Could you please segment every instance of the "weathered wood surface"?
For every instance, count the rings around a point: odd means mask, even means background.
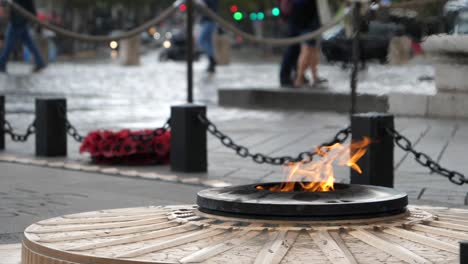
[[[0,245],[0,259],[2,264],[20,264],[21,256],[21,244],[3,244],[5,245]]]
[[[396,216],[356,220],[324,221],[291,221],[253,220],[210,215],[201,213],[193,206],[177,206],[175,207],[155,207],[109,210],[64,216],[42,221],[32,225],[26,229],[22,252],[23,264],[82,264],[86,263],[105,264],[170,263],[208,263],[212,264],[231,263],[341,263],[345,264],[366,263],[452,263],[458,260],[458,240],[468,239],[468,230],[462,224],[468,220],[468,210],[426,207],[410,207],[409,213]]]

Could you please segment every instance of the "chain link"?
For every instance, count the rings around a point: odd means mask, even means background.
[[[79,134],[78,130],[70,123],[68,119],[65,119],[66,124],[66,128],[67,134],[71,136],[74,140],[80,143],[84,141],[85,137]]]
[[[4,122],[4,132],[9,135],[14,142],[26,142],[31,135],[34,134],[35,134],[35,130],[36,122],[35,120],[28,126],[25,133],[23,134],[16,133],[13,128],[10,122],[5,119]]]
[[[425,167],[429,168],[431,172],[435,173],[448,178],[450,182],[458,185],[462,185],[468,183],[467,179],[464,175],[459,172],[449,170],[443,167],[435,161],[428,155],[424,153],[416,151],[413,146],[410,140],[401,134],[393,128],[386,128],[387,132],[394,140],[396,145],[405,151],[411,153],[414,157],[417,163]]]
[[[144,134],[146,135],[131,135],[132,139],[136,141],[140,141],[144,143],[151,141],[153,137],[155,137],[163,135],[170,127],[170,117],[161,128],[158,128],[154,129],[150,135]],[[60,108],[60,114],[65,118],[66,126],[67,133],[72,137],[78,142],[83,142],[85,138],[84,136],[80,135],[78,131],[75,126],[73,126],[66,116],[64,108]]]
[[[314,156],[317,155],[317,151],[309,152],[310,151],[301,152],[297,157],[287,156],[273,157],[260,153],[254,153],[246,147],[238,144],[234,142],[234,140],[219,130],[215,124],[210,121],[207,117],[203,115],[199,115],[198,117],[200,121],[205,127],[209,133],[218,138],[223,145],[235,151],[237,155],[243,158],[251,158],[255,162],[259,164],[282,165],[291,162],[300,162],[307,163],[311,162]],[[351,132],[351,128],[347,126],[347,128],[340,130],[334,137],[331,141],[321,144],[317,149],[321,152],[327,152],[324,148],[338,143],[344,143],[348,139]]]
[[[154,129],[151,134],[137,135],[132,135],[131,138],[136,141],[141,141],[139,142],[145,143],[151,141],[154,137],[158,137],[163,135],[167,132],[166,131],[170,129],[170,124],[171,120],[169,117],[162,127]]]

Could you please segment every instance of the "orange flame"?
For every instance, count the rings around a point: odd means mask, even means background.
[[[266,188],[260,185],[256,189],[264,189],[275,192],[290,192],[294,191],[317,192],[328,192],[334,190],[335,175],[333,167],[335,163],[340,166],[348,166],[361,174],[362,170],[357,163],[367,152],[367,148],[371,142],[370,138],[364,137],[363,140],[354,142],[349,145],[344,145],[337,143],[331,146],[321,147],[316,149],[317,156],[321,156],[319,160],[308,163],[303,162],[291,163],[286,166],[289,171],[286,181],[272,187]]]

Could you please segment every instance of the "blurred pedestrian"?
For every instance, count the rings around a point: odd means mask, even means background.
[[[294,87],[295,73],[297,69],[296,67],[300,52],[300,44],[294,44],[289,46],[288,46],[283,55],[280,70],[280,85],[287,88]],[[287,21],[288,27],[288,37],[297,37],[300,33],[294,23],[292,23],[293,19],[291,17],[292,8],[293,0],[280,0],[281,16],[282,19]]]
[[[310,68],[311,70],[313,81],[313,86],[317,86],[326,82],[327,80],[319,77],[318,70],[317,68],[320,60],[320,49],[316,39],[312,39],[301,44],[301,50],[298,61],[296,79],[294,83],[295,87],[302,87],[305,83],[304,75],[306,70]],[[321,25],[316,0],[292,0],[291,22],[301,35],[307,34],[319,29]]]
[[[29,28],[27,19],[25,18],[15,11],[11,9],[10,14],[10,20],[6,31],[5,38],[5,44],[0,56],[0,72],[6,72],[6,68],[9,57],[15,46],[19,41],[23,43],[29,50],[34,57],[35,61],[35,66],[32,72],[38,72],[44,69],[46,65],[40,53],[31,36]],[[36,14],[35,6],[33,0],[13,0],[13,2],[19,5],[32,14]]]
[[[207,70],[207,72],[211,73],[215,73],[216,69],[216,65],[214,41],[213,38],[217,28],[216,23],[209,17],[204,14],[201,18],[201,31],[198,43],[203,52],[207,55],[209,60],[209,64]],[[217,13],[219,5],[219,0],[197,0],[197,3],[201,4],[207,7],[213,11]]]

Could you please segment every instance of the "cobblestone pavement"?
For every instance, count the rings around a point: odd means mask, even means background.
[[[7,150],[0,153],[0,160],[25,164],[0,163],[0,243],[8,243],[17,241],[23,228],[34,221],[56,215],[79,211],[152,204],[193,203],[196,191],[202,188],[200,184],[204,182],[235,184],[277,180],[285,176],[281,168],[267,165],[259,165],[237,156],[209,135],[209,172],[205,174],[175,174],[166,166],[106,168],[108,173],[116,170],[121,177],[79,171],[89,167],[89,156],[78,154],[78,144],[69,137],[69,154],[67,158],[45,159],[34,157],[34,137],[24,143],[15,143],[7,139]],[[161,125],[169,115],[169,106],[183,101],[185,97],[184,65],[179,63],[161,63],[156,61],[155,53],[143,58],[143,66],[126,68],[110,64],[76,64],[62,63],[53,65],[42,74],[36,75],[25,74],[28,70],[27,66],[13,63],[10,76],[0,76],[0,92],[7,95],[7,117],[17,129],[24,129],[33,118],[34,98],[56,96],[66,97],[69,104],[69,118],[83,134],[92,129],[149,128]],[[199,73],[203,71],[204,62],[196,63],[196,97],[198,102],[205,103],[209,106],[209,117],[238,142],[249,147],[254,151],[274,155],[294,155],[330,138],[336,131],[348,124],[348,118],[344,115],[325,113],[254,111],[221,108],[216,106],[216,89],[223,85],[241,87],[246,84],[270,87],[276,84],[277,67],[269,63],[254,65],[237,62],[225,68],[220,68],[218,76],[210,77]],[[468,137],[468,122],[457,120],[437,120],[410,118],[397,118],[396,123],[398,129],[416,143],[418,149],[425,151],[451,169],[456,169],[466,174],[468,170],[464,151]],[[455,186],[446,179],[430,173],[401,151],[395,150],[395,187],[408,193],[411,203],[458,207],[462,207],[468,204],[467,186]],[[429,66],[418,65],[388,68],[378,65],[369,70],[361,90],[385,93],[389,91],[433,93],[433,84],[416,82],[417,76],[433,74]],[[342,85],[332,86],[345,91],[347,86],[346,73],[332,66],[322,66],[323,72],[343,76],[332,81],[341,80]],[[337,169],[337,180],[344,182],[348,181],[348,169]],[[42,161],[55,163],[55,168],[40,167]],[[146,174],[153,180],[138,179],[134,176]]]

